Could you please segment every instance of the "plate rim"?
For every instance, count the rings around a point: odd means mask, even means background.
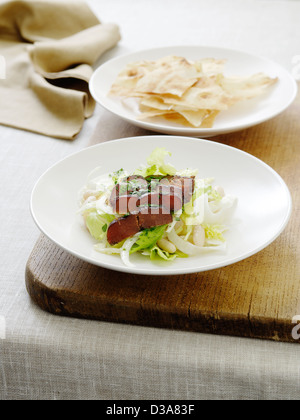
[[[106,110],[119,118],[139,127],[161,133],[167,133],[171,135],[185,135],[195,137],[208,136],[208,137],[222,134],[231,133],[252,127],[263,123],[276,117],[289,108],[296,98],[299,88],[297,82],[290,72],[285,67],[273,60],[261,55],[256,55],[245,50],[236,49],[224,47],[205,45],[186,45],[172,45],[133,51],[129,53],[122,54],[103,63],[94,71],[89,82],[89,89],[92,96],[95,101]],[[96,93],[95,86],[95,80],[102,68],[112,64],[127,57],[129,58],[134,55],[144,53],[152,53],[158,51],[162,51],[173,48],[174,49],[178,48],[201,49],[211,49],[228,51],[234,53],[245,55],[254,59],[258,59],[278,68],[286,75],[286,79],[291,83],[293,94],[288,102],[275,113],[270,116],[262,117],[254,122],[250,122],[246,124],[237,124],[226,129],[224,128],[208,128],[204,129],[180,126],[176,127],[167,125],[164,127],[157,123],[140,121],[137,118],[121,116],[118,112],[113,111],[100,100]]]
[[[38,179],[34,185],[31,193],[29,206],[31,215],[38,229],[53,243],[68,253],[78,258],[82,261],[110,270],[130,274],[149,276],[159,276],[163,277],[167,276],[191,274],[211,271],[233,265],[259,253],[275,241],[283,232],[289,223],[293,209],[293,201],[291,193],[284,179],[269,165],[262,160],[251,154],[235,147],[205,139],[195,139],[194,137],[178,136],[151,135],[149,136],[140,136],[116,139],[108,142],[101,143],[87,147],[71,154],[61,159],[47,169]],[[259,163],[272,173],[279,182],[285,191],[287,198],[287,212],[281,226],[269,240],[260,246],[247,252],[240,256],[232,259],[225,264],[221,262],[214,264],[202,269],[198,267],[190,268],[169,268],[168,271],[160,271],[160,268],[154,269],[140,269],[137,267],[132,267],[122,266],[112,267],[113,264],[103,263],[96,261],[92,258],[84,257],[77,252],[63,245],[53,238],[53,236],[46,231],[40,223],[35,213],[33,203],[36,191],[41,181],[57,166],[70,159],[81,154],[81,153],[91,149],[100,148],[108,144],[116,144],[121,142],[134,141],[149,141],[149,138],[162,138],[170,140],[174,137],[185,143],[187,140],[199,143],[209,143],[215,147],[219,147],[233,150],[237,153],[251,158]]]

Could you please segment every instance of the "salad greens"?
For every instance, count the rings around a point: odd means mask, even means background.
[[[171,175],[171,176],[176,174],[176,169],[171,165],[165,163],[165,158],[172,155],[164,148],[156,148],[151,154],[147,160],[148,166],[146,167],[141,167],[137,169],[134,173],[136,175],[140,175],[146,178],[150,176],[157,175],[166,176]]]
[[[105,236],[109,225],[115,218],[114,216],[106,214],[100,214],[95,210],[91,210],[86,216],[86,225],[92,237],[97,240],[102,240]]]
[[[165,226],[161,226],[149,229],[144,230],[138,238],[136,242],[131,249],[130,254],[132,254],[139,251],[148,249],[153,247],[163,236],[167,228],[166,224]]]
[[[120,256],[126,265],[131,265],[129,257],[138,253],[149,258],[153,262],[158,261],[171,262],[179,258],[187,258],[199,255],[206,251],[213,251],[224,250],[226,245],[225,233],[229,227],[228,223],[233,214],[237,200],[233,197],[222,193],[223,189],[219,187],[214,187],[214,178],[204,179],[197,178],[198,170],[193,169],[177,170],[173,165],[166,163],[166,159],[172,155],[164,148],[155,148],[147,160],[147,165],[140,165],[133,173],[128,173],[123,168],[114,172],[96,177],[90,176],[87,183],[81,191],[79,196],[80,206],[80,212],[84,218],[87,229],[91,236],[99,242],[95,247],[97,251],[111,255],[115,254]],[[138,175],[154,183],[159,183],[161,179],[168,176],[189,177],[195,177],[195,187],[192,200],[184,205],[181,210],[173,214],[173,222],[169,225],[160,226],[144,230],[114,246],[109,245],[107,238],[107,231],[111,223],[121,216],[113,211],[110,201],[113,188],[118,184],[122,185],[122,181],[131,175]],[[202,230],[205,239],[203,244],[196,243],[195,234],[196,228]],[[165,241],[160,239],[168,240],[176,251],[172,253],[158,245]]]

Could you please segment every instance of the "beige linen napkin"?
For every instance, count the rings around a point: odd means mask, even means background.
[[[73,140],[80,131],[85,119],[93,114],[95,103],[88,91],[88,83],[93,71],[92,66],[104,52],[116,45],[121,38],[118,26],[111,23],[101,24],[86,3],[72,0],[66,1],[24,0],[20,1],[0,2],[0,65],[5,66],[0,73],[0,124],[31,131],[53,137]]]

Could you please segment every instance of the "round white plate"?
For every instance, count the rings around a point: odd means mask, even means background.
[[[95,100],[110,112],[135,125],[146,129],[161,133],[205,138],[236,131],[250,127],[266,121],[276,116],[285,110],[295,99],[297,92],[297,84],[288,71],[276,63],[264,58],[255,56],[244,52],[221,48],[213,47],[189,46],[181,46],[177,47],[166,47],[136,52],[128,55],[118,57],[109,61],[98,68],[93,75],[90,84],[90,91]],[[111,87],[119,73],[125,68],[127,64],[141,60],[155,60],[169,55],[183,56],[188,59],[193,60],[210,57],[218,59],[226,59],[225,75],[249,76],[256,73],[262,72],[271,77],[279,77],[279,82],[270,88],[260,97],[237,104],[228,110],[220,113],[217,118],[213,128],[204,129],[184,127],[180,124],[168,122],[162,118],[143,120],[138,119],[139,113],[136,99],[127,100],[126,104],[119,98],[108,96]]]
[[[251,256],[266,247],[279,236],[287,224],[291,214],[292,205],[289,191],[284,182],[276,172],[260,160],[240,150],[213,141],[183,137],[160,136],[137,137],[113,141],[85,149],[64,159],[48,170],[39,180],[33,190],[31,200],[31,211],[36,224],[44,234],[63,249],[83,260],[112,270],[147,275],[172,275],[206,271],[230,265]],[[204,178],[214,177],[217,184],[223,186],[226,193],[238,197],[238,204],[230,230],[227,235],[227,250],[185,259],[178,259],[171,263],[167,262],[154,263],[148,258],[141,255],[133,255],[131,261],[136,267],[126,267],[119,256],[104,255],[95,251],[93,246],[96,242],[90,236],[83,224],[81,216],[77,214],[78,210],[78,192],[86,183],[88,174],[97,167],[101,166],[103,174],[122,169],[132,171],[142,163],[146,163],[146,160],[155,147],[164,147],[172,153],[170,161],[178,169],[199,168],[199,177]]]

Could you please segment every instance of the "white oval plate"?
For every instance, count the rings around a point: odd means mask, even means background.
[[[297,84],[288,71],[276,63],[264,58],[255,56],[244,52],[221,48],[213,47],[189,46],[167,47],[141,51],[115,58],[100,66],[94,73],[90,82],[90,91],[95,100],[107,110],[127,121],[137,126],[160,133],[170,134],[183,136],[202,137],[206,138],[247,128],[269,120],[284,111],[294,101],[298,89]],[[268,89],[266,93],[259,97],[236,105],[218,115],[213,128],[204,129],[184,127],[180,124],[168,122],[162,118],[139,120],[139,113],[136,100],[133,99],[130,107],[125,105],[122,99],[108,96],[111,87],[119,73],[129,63],[141,60],[155,60],[168,55],[182,56],[188,59],[193,60],[210,57],[227,60],[225,75],[249,76],[256,73],[263,72],[272,77],[279,77],[279,82]]]
[[[277,238],[284,229],[290,217],[292,206],[290,193],[285,183],[275,171],[258,159],[240,150],[213,141],[183,137],[162,136],[137,137],[108,142],[85,149],[64,159],[48,170],[39,180],[33,190],[31,200],[31,210],[34,220],[41,231],[56,244],[73,255],[87,262],[116,271],[148,275],[175,275],[206,271],[230,265],[247,258],[260,251]],[[178,259],[171,263],[154,263],[148,258],[141,255],[133,255],[131,261],[136,267],[125,267],[119,256],[103,255],[92,249],[95,243],[84,226],[81,217],[78,213],[77,193],[86,183],[88,174],[97,167],[101,166],[103,174],[123,168],[131,172],[142,163],[146,163],[146,159],[155,147],[164,147],[172,153],[171,161],[178,169],[199,168],[199,177],[204,178],[214,177],[217,184],[224,186],[226,193],[238,197],[238,205],[227,240],[228,245],[226,251],[183,259]]]

